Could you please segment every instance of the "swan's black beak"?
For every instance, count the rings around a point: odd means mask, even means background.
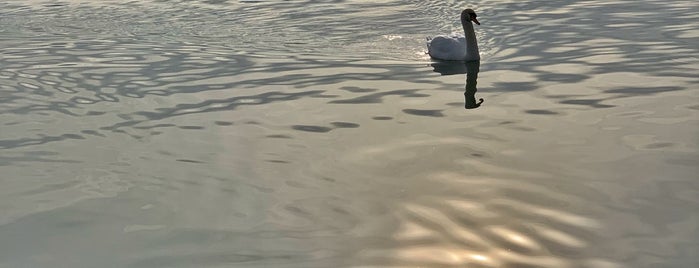
[[[475,16],[471,16],[471,20],[478,25],[480,25],[480,23]]]

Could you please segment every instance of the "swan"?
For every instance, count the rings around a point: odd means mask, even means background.
[[[472,22],[473,22],[480,26],[480,22],[477,19],[477,15],[473,9],[464,9],[461,14],[461,21],[464,31],[464,36],[452,35],[453,36],[440,35],[433,38],[427,37],[427,43],[428,53],[433,59],[444,60],[473,61],[480,60],[479,50]]]

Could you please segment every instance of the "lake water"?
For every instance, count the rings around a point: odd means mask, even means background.
[[[627,0],[549,1],[489,0],[475,1],[361,0],[312,0],[78,1],[9,0],[0,5],[0,267],[559,267],[699,267],[699,5],[694,1]],[[477,11],[482,25],[476,27],[482,58],[480,63],[433,64],[425,53],[425,36],[460,31],[459,12],[469,6]],[[463,109],[481,97],[485,100],[478,109]]]

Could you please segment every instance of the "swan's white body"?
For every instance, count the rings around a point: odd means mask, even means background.
[[[444,35],[439,35],[427,41],[428,52],[431,57],[436,59],[445,60],[478,60],[479,58],[468,57],[467,52],[467,42],[465,36],[455,35],[448,36]]]
[[[462,12],[461,18],[461,22],[464,29],[464,36],[456,35],[446,36],[448,35],[440,35],[433,38],[428,38],[427,43],[428,53],[432,58],[440,60],[448,60],[469,61],[480,60],[479,50],[472,22],[472,20],[478,22],[475,18],[475,11],[467,9]]]

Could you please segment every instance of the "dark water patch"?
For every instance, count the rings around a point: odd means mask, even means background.
[[[97,116],[106,114],[108,112],[100,111],[89,111],[84,115],[89,116]]]
[[[521,131],[530,132],[536,131],[536,129],[534,128],[522,126],[516,126],[514,127],[510,127],[510,129]]]
[[[539,80],[542,81],[554,82],[567,83],[576,83],[581,82],[591,77],[590,75],[576,74],[569,74],[553,73],[550,73],[546,74],[542,74],[538,75]]]
[[[201,164],[206,163],[201,161],[196,160],[186,159],[176,159],[176,161],[181,162],[190,163],[194,163]]]
[[[443,117],[442,110],[431,110],[411,109],[403,109],[402,111],[405,113],[413,115],[423,116],[436,117]]]
[[[201,126],[180,126],[177,128],[188,130],[198,130],[205,129],[205,127]]]
[[[306,125],[295,125],[291,128],[300,131],[309,132],[324,133],[328,132],[332,130],[332,128],[320,126]]]
[[[272,135],[268,135],[264,137],[270,138],[283,139],[292,139],[293,137],[288,135],[276,134]]]
[[[580,97],[582,95],[562,94],[556,94],[554,95],[548,95],[545,97],[552,99],[563,99],[563,100],[567,99],[576,98]]]
[[[534,109],[532,110],[527,110],[524,112],[531,114],[548,115],[557,115],[560,113],[548,110],[542,110]]]
[[[81,133],[90,135],[102,137],[106,137],[106,136],[102,134],[97,131],[93,130],[82,130]]]
[[[640,111],[631,111],[629,112],[625,112],[617,114],[616,115],[616,116],[621,117],[636,117],[646,115],[648,115],[648,112]]]
[[[361,125],[355,123],[347,122],[331,122],[331,125],[335,126],[337,128],[357,128]]]
[[[168,156],[172,156],[176,155],[172,152],[164,150],[158,150],[155,152],[161,155]]]
[[[220,126],[230,126],[234,125],[234,122],[226,121],[215,121],[214,124]]]
[[[613,105],[603,104],[599,102],[605,101],[602,99],[576,99],[572,100],[563,100],[558,103],[576,105],[589,106],[593,108],[609,108],[616,107]]]
[[[286,211],[290,212],[295,215],[301,217],[306,218],[310,218],[315,214],[308,211],[309,210],[293,205],[287,205],[283,207]]]
[[[329,103],[342,104],[361,104],[378,103],[382,103],[382,99],[381,99],[380,95],[374,95],[370,96],[365,96],[349,99],[341,100],[337,100],[329,102]]]
[[[265,160],[266,162],[273,163],[286,164],[291,163],[291,162],[283,160]]]
[[[345,86],[347,87],[342,87],[339,89],[355,93],[365,93],[374,92],[378,90],[379,89],[369,88],[363,88],[351,86]]]
[[[118,117],[125,120],[133,120],[133,116],[128,114],[117,114],[117,118]]]
[[[394,117],[386,116],[375,116],[371,118],[374,120],[384,121],[387,120],[392,120],[393,118]]]
[[[327,177],[321,177],[320,179],[327,182],[336,182],[337,180],[333,178]]]
[[[176,125],[174,124],[166,123],[168,124],[164,123],[163,124],[159,124],[147,126],[135,126],[132,128],[137,129],[152,129],[161,128],[176,127]]]

